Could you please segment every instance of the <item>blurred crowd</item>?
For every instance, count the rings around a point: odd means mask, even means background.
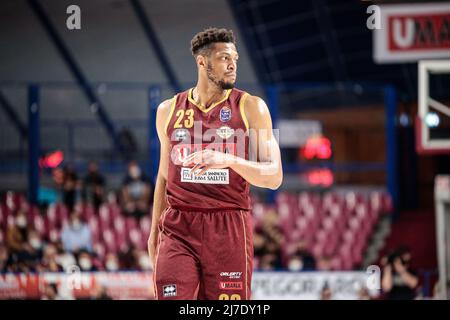
[[[81,271],[107,271],[130,270],[151,270],[151,265],[146,251],[136,249],[133,245],[128,246],[128,250],[115,253],[108,253],[104,259],[100,259],[92,247],[91,232],[87,223],[81,220],[79,213],[73,212],[70,216],[69,223],[64,226],[61,232],[61,237],[55,241],[44,239],[28,224],[25,212],[18,212],[15,218],[15,224],[8,227],[4,244],[0,244],[0,269],[1,273],[10,272],[16,273],[21,272],[25,273],[32,272],[60,272],[70,270],[76,265]]]
[[[62,228],[60,235],[57,239],[44,239],[34,228],[32,223],[28,221],[26,211],[22,208],[18,208],[13,214],[14,222],[8,225],[4,237],[4,241],[0,241],[0,273],[11,272],[59,272],[67,270],[76,266],[82,271],[151,270],[151,265],[146,251],[139,250],[130,244],[126,251],[121,251],[117,253],[109,253],[101,260],[93,248],[91,230],[87,221],[83,221],[79,212],[74,209],[78,202],[91,204],[97,213],[99,208],[106,200],[106,180],[100,171],[97,164],[93,162],[89,164],[87,172],[83,179],[79,178],[79,173],[70,166],[53,169],[53,180],[55,184],[56,196],[44,195],[41,200],[41,209],[45,210],[48,204],[55,202],[61,202],[65,204],[69,213],[68,222]],[[137,219],[149,214],[152,202],[153,187],[150,180],[142,171],[137,162],[131,160],[119,191],[114,194],[124,213]]]
[[[78,203],[91,204],[97,215],[102,204],[111,200],[111,192],[107,195],[107,183],[97,164],[91,162],[83,178],[70,166],[54,169],[53,178],[57,197],[42,197],[43,207],[53,202],[62,202],[68,208],[69,216],[67,222],[63,225],[59,236],[55,238],[45,239],[34,228],[32,222],[28,221],[26,209],[18,208],[14,214],[14,223],[9,223],[3,239],[0,243],[0,273],[63,272],[77,268],[81,271],[112,271],[127,270],[142,271],[151,270],[151,263],[146,251],[138,249],[131,244],[116,253],[108,253],[101,257],[94,251],[91,230],[88,221],[84,221],[76,207]],[[286,236],[280,224],[280,217],[276,209],[266,211],[254,230],[254,245],[255,269],[262,271],[288,270],[293,272],[310,271],[332,271],[332,256],[315,257],[308,249],[305,241],[300,239],[286,246]],[[411,268],[412,253],[407,247],[401,247],[391,252],[381,259],[381,288],[385,299],[416,299],[420,288],[418,273]],[[127,167],[127,172],[118,191],[112,191],[112,198],[120,207],[124,214],[137,220],[149,215],[152,203],[153,186],[150,180],[142,171],[138,163],[132,160]],[[58,299],[58,290],[51,283],[45,287],[43,299]],[[319,299],[326,300],[333,299],[332,289],[327,284],[322,289]],[[98,288],[93,296],[103,299],[108,299],[105,288]],[[359,293],[359,299],[371,299],[367,290],[362,288]]]
[[[279,216],[275,210],[268,210],[262,218],[261,224],[255,227],[254,234],[254,246],[255,268],[262,271],[274,271],[278,270],[301,271],[313,271],[318,270],[323,271],[327,271],[331,269],[331,257],[323,256],[316,260],[314,256],[307,248],[306,242],[300,239],[290,244],[287,250],[283,250],[285,240],[285,236],[279,222]]]
[[[53,191],[55,196],[51,197],[41,196],[40,203],[47,204],[57,201],[63,202],[67,207],[72,212],[77,202],[91,203],[96,210],[106,201],[107,194],[106,180],[104,176],[99,170],[97,163],[91,162],[88,166],[87,172],[84,178],[80,178],[73,166],[69,165],[62,168],[55,168],[53,171],[54,188],[46,189]],[[124,212],[129,215],[139,218],[147,214],[152,201],[153,189],[153,185],[150,179],[145,174],[136,161],[130,161],[127,167],[127,171],[119,191],[113,191],[108,194],[112,197],[117,198]]]

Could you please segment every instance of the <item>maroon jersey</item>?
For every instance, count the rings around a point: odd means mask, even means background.
[[[204,175],[197,176],[190,172],[190,168],[181,166],[184,158],[194,152],[207,149],[233,154],[239,157],[248,159],[248,124],[243,109],[244,102],[248,95],[246,92],[236,89],[227,90],[224,98],[205,109],[195,103],[192,97],[192,88],[190,90],[177,94],[174,98],[166,125],[166,133],[170,141],[170,149],[168,170],[167,193],[168,204],[173,208],[186,210],[237,209],[250,210],[249,191],[249,183],[238,174],[230,168],[207,170]]]

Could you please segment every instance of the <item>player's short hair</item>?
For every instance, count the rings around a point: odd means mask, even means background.
[[[220,42],[231,43],[235,44],[235,38],[232,30],[228,30],[224,28],[216,28],[210,27],[196,34],[191,41],[191,51],[194,56],[196,56],[199,54],[203,54],[208,55],[213,44]]]

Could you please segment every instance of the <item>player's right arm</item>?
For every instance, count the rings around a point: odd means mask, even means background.
[[[148,241],[148,250],[151,261],[154,267],[157,242],[159,230],[158,229],[158,225],[162,212],[167,208],[166,193],[166,189],[168,173],[168,166],[170,147],[170,142],[166,132],[166,126],[173,101],[173,99],[167,99],[158,106],[156,118],[156,124],[157,132],[160,143],[160,161],[155,186],[153,206],[151,232]]]

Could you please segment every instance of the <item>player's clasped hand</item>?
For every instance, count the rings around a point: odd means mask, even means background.
[[[236,161],[236,157],[232,155],[207,149],[206,150],[198,151],[186,157],[183,163],[183,167],[191,167],[192,165],[191,171],[196,175],[201,175],[205,173],[209,169],[219,169],[226,168]]]

